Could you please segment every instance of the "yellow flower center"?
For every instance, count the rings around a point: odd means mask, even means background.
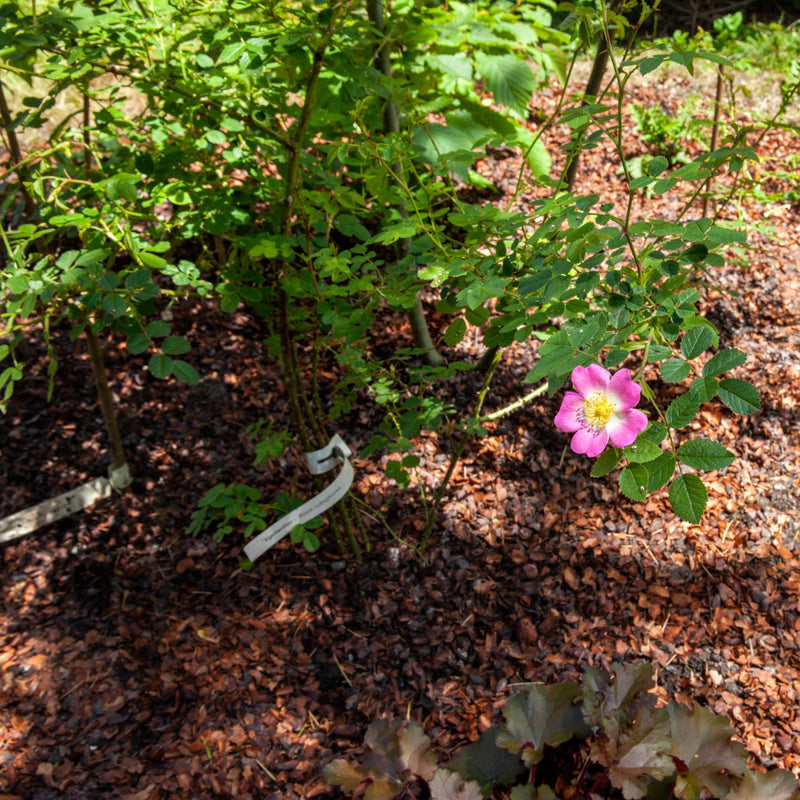
[[[598,391],[596,391],[584,399],[583,404],[583,418],[587,425],[593,429],[598,431],[606,427],[616,409],[616,404],[606,395]]]

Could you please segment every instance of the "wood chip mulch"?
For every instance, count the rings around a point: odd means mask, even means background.
[[[756,764],[800,770],[800,232],[797,207],[749,203],[744,209],[755,226],[745,268],[732,264],[713,276],[719,285],[705,294],[704,311],[720,329],[722,345],[742,348],[750,358],[737,374],[758,385],[764,408],[749,418],[737,417],[715,403],[706,405],[690,432],[718,440],[739,457],[726,471],[708,474],[709,507],[700,525],[688,525],[671,514],[663,491],[637,505],[619,494],[613,477],[593,481],[589,462],[565,449],[567,438],[551,426],[560,394],[500,420],[466,451],[423,563],[404,543],[419,535],[420,499],[414,489],[393,496],[379,459],[356,460],[355,493],[387,521],[372,526],[375,548],[363,563],[348,563],[328,553],[311,557],[284,541],[247,572],[240,571],[241,539],[187,538],[184,531],[197,501],[214,483],[238,481],[259,487],[268,501],[284,490],[306,497],[311,488],[295,451],[265,470],[255,469],[247,427],[267,417],[278,428],[289,426],[278,365],[267,354],[262,323],[242,311],[229,315],[190,305],[175,309],[175,326],[188,334],[203,380],[197,388],[155,380],[115,342],[106,358],[135,479],[132,490],[0,549],[0,796],[1,800],[211,798],[334,798],[319,772],[334,756],[357,757],[366,725],[377,716],[409,717],[422,725],[441,753],[473,740],[494,721],[518,682],[575,679],[587,665],[648,661],[655,665],[660,697],[698,703],[729,717]],[[44,349],[37,345],[6,417],[0,419],[0,515],[5,516],[106,473],[107,447],[86,355],[59,329],[56,349],[61,363],[53,400],[48,405]],[[505,357],[491,402],[497,408],[521,393],[520,381],[535,360],[534,348],[519,346]],[[606,151],[599,147],[584,159],[578,191],[622,186]],[[445,471],[449,445],[428,435],[419,438],[420,478],[429,491]],[[354,451],[375,433],[376,412],[367,398],[340,427]],[[513,185],[516,163],[510,154],[484,159],[478,167],[504,191]],[[375,332],[376,348],[396,347],[407,335],[400,318],[386,316],[386,330]],[[790,132],[776,132],[761,145],[765,157],[800,150]],[[467,374],[442,389],[472,403],[476,378]],[[665,88],[642,85],[632,91],[637,102],[669,101]],[[673,214],[670,197],[652,198],[642,214]],[[457,355],[476,358],[481,344],[468,337]],[[431,313],[434,332],[441,335],[448,321]]]

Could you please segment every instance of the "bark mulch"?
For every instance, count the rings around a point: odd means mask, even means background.
[[[720,329],[722,344],[746,350],[749,362],[736,373],[759,386],[763,409],[744,419],[711,402],[691,430],[719,441],[739,456],[727,471],[709,474],[709,508],[700,525],[687,525],[670,512],[664,491],[637,505],[618,493],[613,477],[593,481],[588,460],[573,455],[551,423],[560,397],[544,399],[499,422],[464,454],[424,563],[403,542],[419,535],[420,503],[416,490],[397,493],[383,476],[380,458],[356,461],[355,493],[387,524],[373,523],[374,551],[360,564],[326,554],[309,556],[285,540],[247,572],[240,570],[241,539],[189,538],[184,532],[196,502],[214,483],[238,481],[260,487],[269,501],[281,490],[306,496],[312,488],[294,451],[266,470],[255,469],[248,427],[262,419],[288,427],[279,367],[267,353],[261,324],[243,312],[225,316],[209,307],[178,306],[174,323],[191,338],[203,382],[196,388],[155,380],[115,342],[106,356],[134,478],[133,489],[0,549],[0,798],[55,798],[334,798],[319,772],[335,756],[357,757],[366,725],[377,716],[409,717],[422,725],[442,753],[474,739],[494,721],[518,682],[574,679],[589,665],[608,667],[613,661],[654,663],[660,698],[699,703],[729,717],[756,764],[800,770],[800,381],[800,237],[796,207],[748,202],[744,207],[754,227],[745,269],[733,263],[714,276],[719,286],[705,294],[705,311]],[[0,513],[4,516],[106,473],[106,443],[86,355],[59,331],[56,351],[61,362],[52,403],[46,402],[46,360],[38,344],[0,429]],[[519,346],[504,359],[491,403],[498,407],[521,393],[519,382],[535,360],[535,348]],[[420,479],[430,491],[446,468],[448,445],[429,435],[419,439]],[[622,185],[601,147],[584,158],[578,191]],[[355,451],[374,433],[376,413],[366,398],[340,428]],[[514,156],[499,153],[478,165],[503,191],[513,185]],[[396,347],[407,335],[401,319],[387,316],[375,347]],[[779,131],[762,144],[764,159],[798,151],[798,141]],[[473,396],[475,378],[467,374],[443,388],[455,402]],[[639,86],[632,99],[670,102],[664,87]],[[643,213],[673,215],[670,197],[652,198]],[[477,358],[480,344],[469,339],[458,354]],[[440,336],[448,322],[431,313],[434,332]]]

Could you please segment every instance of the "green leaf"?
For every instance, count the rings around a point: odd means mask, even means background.
[[[696,357],[706,350],[712,343],[714,339],[714,334],[713,330],[705,325],[697,325],[690,328],[685,334],[681,344],[681,350],[686,359],[692,359]]]
[[[147,333],[152,337],[161,337],[168,336],[171,331],[171,327],[166,321],[160,320],[154,320],[147,325]]]
[[[635,463],[625,467],[621,472],[619,478],[619,485],[620,489],[625,496],[635,501],[640,501],[645,499],[648,493],[649,481],[649,477],[647,469],[644,465]]]
[[[689,391],[697,398],[700,403],[704,403],[710,401],[717,394],[719,387],[719,381],[715,378],[704,377],[696,379],[691,383]]]
[[[651,420],[648,424],[647,428],[637,437],[637,442],[645,439],[658,445],[665,439],[668,431],[668,429],[660,422]]]
[[[141,354],[149,348],[150,341],[146,335],[142,332],[138,332],[129,336],[126,343],[126,346],[129,352],[133,355]]]
[[[513,138],[521,148],[529,166],[535,177],[539,178],[548,176],[552,167],[552,162],[550,154],[541,138],[536,136],[534,133],[523,127],[519,127],[516,131]]]
[[[128,306],[125,298],[119,295],[105,295],[102,300],[102,308],[113,317],[118,317],[122,316],[126,313]]]
[[[476,65],[478,72],[483,79],[485,87],[494,97],[495,102],[519,112],[524,113],[537,84],[536,78],[528,64],[522,59],[510,54],[500,55],[490,55],[479,51],[476,55]]]
[[[747,381],[728,378],[719,382],[719,396],[724,405],[737,414],[747,415],[759,410],[761,406],[760,396],[756,388]]]
[[[172,362],[172,371],[176,378],[189,385],[197,385],[199,381],[199,375],[195,368],[185,361],[179,359]]]
[[[647,463],[647,469],[649,478],[648,489],[648,494],[656,491],[668,483],[674,473],[676,464],[676,459],[672,453],[665,451],[659,458]]]
[[[727,720],[698,705],[690,711],[684,706],[671,702],[667,708],[670,717],[672,738],[671,754],[680,761],[675,788],[675,796],[684,800],[698,800],[705,787],[716,797],[725,797],[731,788],[732,775],[741,776],[746,768],[746,751],[740,743],[731,740],[734,732]]]
[[[728,466],[735,460],[735,456],[723,446],[717,442],[699,438],[687,441],[678,448],[677,455],[680,461],[694,469],[705,470],[715,470],[722,469]]]
[[[673,428],[679,428],[689,424],[694,419],[700,408],[700,402],[697,396],[693,392],[689,391],[673,400],[668,407],[665,415],[668,425]]]
[[[164,339],[161,345],[162,352],[167,355],[181,355],[190,351],[191,346],[187,339],[181,336],[171,335]]]
[[[462,341],[467,330],[467,325],[465,320],[463,317],[459,317],[452,321],[446,330],[444,336],[445,344],[450,347],[454,347]]]
[[[235,62],[245,53],[247,48],[245,44],[241,42],[227,44],[220,54],[218,61],[223,64]]]
[[[714,377],[741,365],[745,363],[747,357],[745,353],[735,348],[730,348],[721,351],[713,356],[705,365],[703,369],[703,377]]]
[[[474,309],[466,308],[465,310],[465,317],[468,322],[474,326],[479,327],[483,326],[488,320],[491,312],[486,307],[480,306]]]
[[[669,164],[668,160],[663,156],[657,156],[651,160],[647,168],[648,175],[653,178],[654,178],[663,173],[667,168]]]
[[[399,222],[389,225],[371,238],[370,243],[377,243],[386,245],[391,244],[401,239],[407,239],[413,237],[418,231],[420,224],[419,220],[415,217],[410,217]]]
[[[661,379],[668,383],[677,383],[682,381],[689,375],[691,368],[690,364],[685,360],[678,358],[672,358],[662,364],[660,368]]]
[[[652,461],[658,458],[663,452],[658,445],[644,438],[637,437],[636,441],[632,444],[624,448],[624,454],[628,461],[636,463],[643,463]]]
[[[585,738],[590,733],[583,720],[581,709],[575,702],[582,692],[577,683],[569,681],[551,685],[534,685],[528,692],[515,694],[505,706],[506,723],[499,726],[497,745],[513,753],[521,753],[525,765],[529,767],[539,762],[543,755],[545,746],[555,746],[567,741],[574,736]]]
[[[163,379],[167,377],[172,373],[173,363],[170,358],[160,353],[159,353],[152,356],[149,363],[149,370],[156,378]]]
[[[639,64],[639,70],[642,75],[645,75],[659,67],[667,57],[665,53],[664,55],[659,55],[643,58]]]
[[[613,446],[609,446],[597,459],[593,465],[591,471],[591,477],[601,477],[611,472],[620,463],[622,456],[622,450]]]
[[[624,361],[629,354],[629,351],[623,348],[613,347],[607,353],[604,361],[606,368],[616,366]]]
[[[160,256],[150,252],[139,252],[139,258],[145,266],[153,270],[162,271],[168,266],[168,262]]]
[[[672,350],[670,347],[662,345],[655,344],[650,347],[648,358],[648,362],[656,362],[661,361],[667,358],[672,354]]]
[[[669,499],[674,512],[681,518],[696,525],[700,520],[707,504],[707,491],[701,480],[696,475],[688,474],[678,476],[671,484],[669,492]]]
[[[800,791],[797,780],[792,773],[787,770],[778,769],[765,773],[756,773],[747,769],[741,781],[735,782],[725,800],[800,800]]]
[[[130,273],[125,278],[125,288],[130,291],[134,291],[142,288],[150,282],[151,274],[150,269],[137,269]]]

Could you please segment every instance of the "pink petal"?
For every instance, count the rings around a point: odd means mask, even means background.
[[[588,367],[575,367],[571,376],[573,385],[578,392],[584,397],[598,391],[605,392],[608,386],[610,378],[610,373],[602,367],[596,364],[592,364]]]
[[[565,394],[558,412],[554,419],[555,426],[560,430],[566,432],[574,432],[583,426],[582,420],[577,416],[583,405],[583,400],[580,395],[574,392],[568,391]]]
[[[634,408],[620,413],[613,415],[606,427],[612,443],[615,447],[623,447],[632,444],[638,435],[647,427],[648,419],[644,412]]]
[[[572,450],[577,454],[584,454],[589,457],[594,457],[600,454],[607,446],[609,439],[609,435],[606,430],[595,431],[590,428],[582,427],[574,434],[570,445]]]
[[[641,387],[636,383],[632,381],[629,369],[621,369],[613,375],[609,382],[609,392],[615,396],[620,404],[620,410],[626,410],[632,408],[638,404],[641,396]]]

